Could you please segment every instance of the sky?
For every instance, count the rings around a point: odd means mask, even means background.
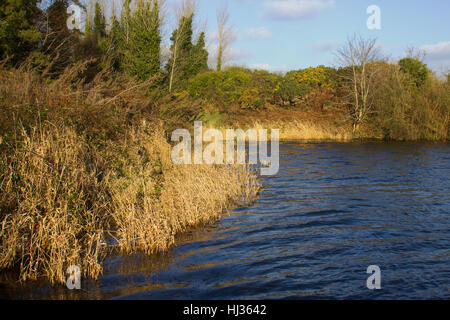
[[[212,59],[214,55],[214,36],[217,30],[216,10],[226,4],[230,15],[230,24],[233,28],[236,38],[229,50],[229,64],[233,64],[277,72],[282,72],[320,65],[336,66],[335,49],[344,43],[348,37],[357,34],[370,38],[377,38],[379,45],[392,60],[397,60],[406,55],[407,49],[411,47],[427,51],[426,62],[433,71],[440,73],[448,71],[450,67],[450,1],[446,0],[285,0],[278,1],[265,0],[197,0],[199,25],[204,25],[210,40],[210,48]],[[368,30],[367,21],[371,15],[367,13],[367,8],[373,4],[380,8],[381,30]]]
[[[338,67],[334,51],[350,37],[357,34],[367,38],[376,38],[380,47],[386,56],[393,62],[405,56],[409,47],[426,53],[425,61],[431,69],[439,75],[446,74],[450,69],[450,0],[194,0],[196,4],[196,21],[197,29],[206,31],[210,56],[210,66],[214,67],[217,48],[216,37],[217,33],[216,12],[225,5],[228,9],[230,17],[229,24],[233,28],[235,39],[228,51],[228,65],[238,65],[256,69],[263,69],[274,72],[283,72],[321,65]],[[164,37],[163,53],[168,51],[170,34],[176,26],[174,10],[183,0],[165,0],[166,25],[163,31]],[[371,15],[367,13],[368,7],[374,5],[380,9],[380,29],[368,29],[367,22]],[[98,0],[108,7],[112,7],[112,2],[116,1],[116,8],[120,7],[121,0]]]

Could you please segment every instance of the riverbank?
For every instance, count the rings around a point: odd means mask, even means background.
[[[382,110],[373,110],[355,131],[351,112],[344,102],[335,97],[334,102],[320,108],[309,107],[302,105],[288,106],[266,103],[257,109],[242,108],[238,105],[223,105],[205,98],[199,99],[192,98],[188,93],[183,91],[163,97],[159,106],[161,118],[168,133],[179,128],[193,128],[193,120],[201,120],[205,127],[220,129],[268,129],[280,129],[280,140],[311,140],[350,141],[354,139],[362,139],[386,141],[448,141],[450,136],[450,117],[447,111],[449,104],[445,101],[450,101],[450,91],[446,90],[446,85],[438,81],[434,82],[430,81],[428,91],[416,91],[408,93],[402,93],[402,97],[390,97],[393,101],[379,97],[380,103],[386,103]],[[395,102],[397,98],[405,99],[406,101]],[[411,109],[414,104],[414,110]]]
[[[151,89],[154,80],[138,81],[123,74],[100,72],[89,83],[81,76],[91,62],[85,61],[70,67],[57,78],[51,79],[25,64],[19,69],[0,69],[0,88],[1,100],[0,125],[2,129],[0,140],[1,161],[0,168],[0,270],[16,270],[21,281],[43,277],[54,283],[64,283],[69,265],[80,265],[84,276],[96,279],[103,272],[102,261],[112,249],[122,253],[142,252],[149,254],[166,251],[175,243],[175,236],[197,226],[216,221],[223,213],[237,205],[251,203],[256,197],[260,188],[255,174],[244,166],[174,166],[170,158],[171,146],[169,142],[173,130],[183,128],[190,129],[195,120],[203,121],[206,127],[254,129],[280,129],[280,140],[309,140],[350,141],[355,138],[385,138],[373,119],[361,125],[357,136],[353,135],[351,118],[347,109],[331,104],[318,109],[311,109],[265,104],[256,110],[242,108],[237,105],[222,106],[200,99],[195,99],[186,92],[156,97]],[[440,119],[436,124],[436,140],[445,140],[445,129],[449,119]]]
[[[72,84],[83,65],[79,65],[68,71],[59,79],[47,81],[32,71],[21,69],[4,72],[0,80],[0,90],[2,94],[0,121],[2,126],[0,178],[0,270],[16,270],[20,281],[46,277],[51,283],[64,283],[67,277],[66,270],[70,265],[80,265],[83,276],[95,279],[103,272],[102,260],[113,250],[126,254],[137,252],[149,254],[166,251],[175,243],[175,236],[193,227],[210,223],[235,206],[253,202],[260,188],[255,175],[247,166],[174,166],[170,158],[170,146],[160,122],[153,114],[151,103],[141,85],[119,79],[113,84],[101,79],[87,86]]]
[[[379,298],[394,299],[446,298],[450,294],[443,285],[447,280],[448,258],[446,253],[450,240],[447,236],[450,224],[447,214],[450,203],[447,194],[450,182],[447,168],[450,144],[430,142],[383,142],[325,143],[282,142],[279,147],[282,164],[276,177],[260,177],[259,181],[266,187],[253,204],[223,216],[218,224],[195,229],[176,238],[176,246],[165,254],[146,255],[142,254],[110,256],[104,263],[104,274],[96,281],[82,280],[82,290],[68,290],[64,285],[51,287],[46,281],[30,282],[20,285],[6,273],[0,273],[0,295],[5,299],[174,299],[233,299],[298,298],[325,299],[329,297],[347,299],[372,299],[374,294],[365,285],[367,267],[374,262],[390,274],[383,279],[385,286]],[[398,284],[394,281],[405,274],[410,275],[411,281]],[[368,254],[375,257],[375,261],[366,259]],[[336,262],[331,270],[330,261]],[[347,285],[342,291],[342,282]]]

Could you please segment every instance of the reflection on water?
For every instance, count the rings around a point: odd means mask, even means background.
[[[63,287],[51,288],[47,283],[30,283],[23,287],[13,285],[13,280],[2,274],[0,297],[12,298],[153,299],[212,299],[347,298],[352,299],[449,298],[450,260],[450,222],[448,218],[450,206],[450,146],[446,144],[402,143],[285,143],[280,146],[280,171],[277,176],[260,178],[265,188],[257,202],[253,206],[238,209],[215,225],[183,235],[176,246],[168,254],[150,257],[139,255],[109,258],[105,264],[105,274],[97,281],[83,281],[83,291],[72,292]],[[382,273],[382,290],[371,291],[366,288],[367,268],[371,264],[380,265]]]

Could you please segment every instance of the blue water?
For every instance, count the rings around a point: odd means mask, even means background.
[[[175,247],[165,255],[146,257],[139,255],[124,257],[109,257],[105,263],[105,274],[97,281],[83,281],[83,292],[70,292],[64,287],[51,288],[47,283],[30,284],[20,287],[0,289],[9,298],[179,299],[450,299],[450,144],[404,143],[292,143],[280,145],[280,171],[278,175],[259,179],[265,188],[252,206],[237,209],[214,225],[182,236]],[[381,270],[381,290],[369,290],[366,285],[368,265],[378,265]]]

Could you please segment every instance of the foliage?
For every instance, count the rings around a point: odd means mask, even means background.
[[[261,102],[260,93],[258,88],[246,88],[239,100],[239,102],[242,108],[249,108],[253,109],[253,108],[257,109],[261,106]]]
[[[194,76],[200,73],[208,70],[208,52],[205,48],[206,45],[205,40],[205,34],[203,31],[199,36],[195,45],[193,45],[191,51],[189,60],[191,60],[190,67],[187,75],[189,78]]]
[[[190,95],[195,98],[204,98],[225,106],[235,105],[239,105],[244,108],[256,109],[260,107],[273,96],[273,91],[276,84],[277,77],[267,72],[261,71],[253,71],[239,67],[231,67],[221,71],[212,71],[200,74],[189,81],[187,88]]]
[[[136,10],[127,19],[128,23],[124,26],[126,35],[122,34],[122,47],[124,59],[124,68],[129,74],[137,76],[141,80],[146,80],[160,71],[160,48],[161,40],[160,27],[161,23],[160,18],[160,11],[159,2],[155,0],[138,1]]]
[[[38,42],[41,37],[38,27],[34,22],[40,16],[41,12],[37,5],[41,1],[37,0],[2,0],[0,3],[0,59],[4,59],[9,56],[12,57],[11,63],[15,64],[24,60],[32,51],[36,49]]]
[[[68,5],[68,1],[64,0],[55,0],[42,15],[46,19],[46,23],[42,23],[41,32],[45,35],[40,43],[40,47],[39,54],[47,56],[48,63],[41,66],[44,67],[49,67],[48,73],[49,73],[54,77],[58,76],[67,66],[72,65],[81,57],[74,53],[74,49],[77,50],[80,44],[80,36],[78,31],[72,31],[67,28],[67,22],[68,16],[67,11]],[[34,52],[35,57],[38,55],[37,51]]]
[[[277,86],[274,93],[277,100],[293,105],[294,105],[296,100],[303,98],[318,88],[334,88],[338,86],[338,81],[337,70],[333,68],[322,66],[312,67],[295,71],[291,71],[286,74]]]
[[[187,81],[199,73],[208,70],[208,53],[206,49],[205,36],[204,32],[200,33],[195,45],[192,40],[193,34],[193,24],[194,14],[190,12],[189,14],[181,17],[178,22],[178,28],[173,31],[171,38],[172,43],[171,48],[171,54],[168,62],[166,66],[167,74],[167,81],[169,85],[169,92],[174,88],[184,87]]]
[[[274,95],[277,100],[283,103],[287,103],[291,105],[294,105],[295,98],[302,95],[305,91],[299,86],[298,82],[293,73],[288,73],[279,81],[274,91]]]
[[[205,127],[217,128],[221,126],[222,126],[222,115],[220,111],[216,111],[210,112],[211,111],[206,111],[203,109],[199,114],[194,117],[191,118],[192,121],[202,121]]]
[[[44,277],[53,283],[65,283],[67,266],[79,265],[83,276],[97,279],[103,270],[102,263],[107,254],[115,251],[124,253],[141,252],[148,254],[167,251],[174,242],[176,235],[192,227],[214,221],[227,209],[238,203],[246,204],[253,200],[260,188],[255,176],[246,166],[173,166],[171,159],[171,148],[158,122],[146,107],[149,103],[146,88],[149,82],[137,83],[133,80],[113,79],[103,72],[89,84],[85,84],[77,78],[85,64],[68,69],[58,78],[50,82],[32,69],[25,68],[6,70],[0,66],[0,129],[0,242],[0,271],[17,270],[17,279],[23,281]]]
[[[430,76],[430,72],[426,64],[422,62],[417,58],[406,57],[399,61],[400,70],[405,73],[411,75],[413,79],[416,86],[419,87],[423,85]]]
[[[297,71],[293,71],[293,75],[296,79],[299,86],[302,86],[310,90],[314,89],[316,87],[329,88],[335,86],[334,80],[332,76],[335,71],[334,69],[328,67],[320,66],[315,68],[311,67]]]
[[[388,65],[380,68],[376,81],[376,90],[373,97],[375,108],[374,112],[371,116],[370,121],[374,127],[381,131],[381,135],[386,139],[405,140],[417,140],[421,139],[432,140],[442,140],[449,139],[450,105],[450,93],[448,84],[435,78],[431,78],[421,86],[421,90],[418,90],[409,84],[415,79],[409,74],[402,71],[398,65]]]
[[[93,30],[92,30],[95,36],[98,40],[104,38],[106,35],[106,19],[103,13],[99,2],[95,2],[95,8],[94,21]]]

